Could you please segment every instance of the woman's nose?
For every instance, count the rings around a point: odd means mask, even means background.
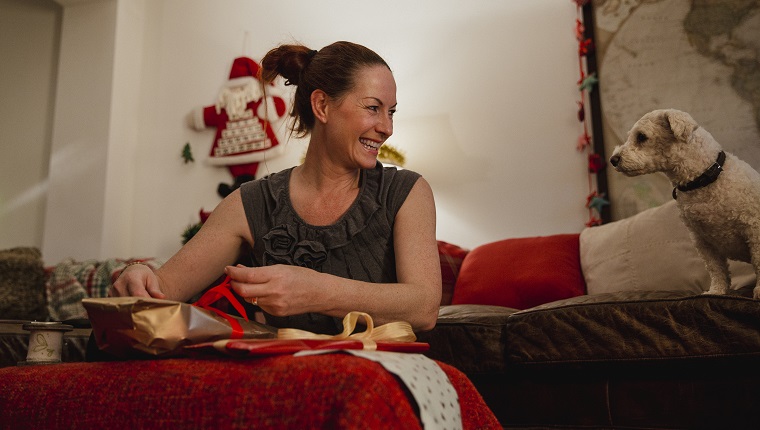
[[[391,136],[393,133],[393,121],[391,117],[386,117],[380,120],[376,128],[378,132],[383,134],[386,138]]]

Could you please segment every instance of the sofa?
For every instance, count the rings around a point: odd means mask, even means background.
[[[751,298],[756,279],[750,264],[731,262],[732,291],[726,296],[705,295],[710,280],[672,201],[632,217],[574,233],[498,240],[469,249],[438,241],[443,282],[442,299],[437,326],[429,332],[418,333],[418,340],[431,344],[427,356],[461,372],[470,381],[504,428],[596,428],[601,429],[760,428],[760,420],[753,407],[760,398],[760,302]],[[69,337],[68,346],[77,345],[64,353],[64,361],[83,361],[86,343],[86,320],[77,299],[104,294],[104,288],[129,260],[110,260],[106,262],[66,262],[44,269],[38,261],[34,269],[43,271],[47,318],[81,324],[83,332]],[[0,365],[8,366],[23,358],[21,334],[0,334]],[[8,318],[0,307],[0,319]]]
[[[760,301],[751,299],[756,280],[752,265],[731,261],[732,291],[724,296],[702,294],[709,288],[708,276],[673,201],[626,219],[583,230],[580,234],[499,240],[467,251],[449,244],[443,249],[462,263],[441,273],[456,273],[450,305],[441,307],[436,328],[418,337],[432,346],[427,355],[457,367],[468,375],[505,428],[704,429],[760,429],[760,418],[753,408],[760,398]]]

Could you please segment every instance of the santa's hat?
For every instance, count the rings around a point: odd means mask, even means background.
[[[224,86],[238,86],[247,84],[253,80],[258,80],[258,73],[261,66],[255,61],[248,57],[238,57],[233,62],[228,82]],[[267,94],[269,96],[283,97],[283,93],[281,89],[277,88],[272,81],[268,87]],[[257,100],[261,96],[256,96]]]
[[[259,69],[259,65],[252,59],[247,57],[239,57],[234,60],[231,70],[229,78],[232,79],[243,77],[257,77]]]

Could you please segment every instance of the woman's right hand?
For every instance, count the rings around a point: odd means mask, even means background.
[[[110,297],[123,297],[127,296],[148,297],[163,299],[167,297],[161,290],[158,277],[149,266],[142,264],[132,264],[124,268],[119,276],[110,289],[108,295]]]

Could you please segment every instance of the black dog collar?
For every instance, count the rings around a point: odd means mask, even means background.
[[[677,195],[676,190],[685,192],[704,187],[716,181],[723,170],[723,166],[725,162],[726,156],[725,151],[720,151],[717,158],[716,162],[711,165],[705,172],[695,179],[684,185],[679,185],[673,189],[672,197],[677,200]]]

